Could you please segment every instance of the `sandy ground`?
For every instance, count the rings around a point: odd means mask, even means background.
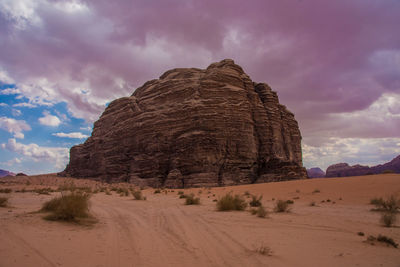
[[[98,223],[88,226],[42,220],[43,214],[35,213],[45,201],[61,193],[57,192],[47,195],[41,195],[32,192],[0,194],[9,197],[9,207],[0,208],[0,266],[201,266],[400,266],[400,250],[380,244],[373,245],[364,242],[368,235],[384,234],[400,244],[400,223],[390,229],[380,225],[380,213],[369,211],[374,207],[368,204],[371,198],[396,194],[400,196],[400,175],[387,174],[359,177],[320,179],[216,188],[188,189],[184,193],[192,192],[200,196],[201,204],[196,206],[186,206],[183,199],[178,199],[177,190],[154,194],[154,189],[143,190],[147,201],[133,201],[132,196],[122,197],[114,192],[110,196],[103,193],[94,194],[91,199],[91,213],[98,219]],[[246,211],[218,212],[213,200],[231,191],[242,195],[246,190],[253,194],[263,195],[263,204],[269,211],[268,218],[259,218]],[[49,175],[0,179],[0,188],[30,189],[50,186],[55,189],[69,179]],[[275,199],[294,199],[290,213],[273,213]],[[100,183],[84,180],[74,180],[76,185],[98,187]],[[261,248],[268,250],[266,254],[258,253]],[[366,236],[359,236],[357,232],[364,232]],[[309,206],[314,200],[317,206]],[[313,193],[317,189],[321,192]]]

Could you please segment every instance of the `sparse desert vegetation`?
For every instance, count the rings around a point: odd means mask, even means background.
[[[59,197],[56,197],[44,203],[42,207],[41,211],[45,212],[49,212],[51,214],[46,215],[45,219],[49,220],[53,220],[68,221],[77,222],[81,219],[88,218],[89,216],[89,201],[90,195],[86,193],[76,192],[71,192],[73,193],[64,194]]]
[[[376,220],[388,210],[396,210],[391,215],[399,215],[393,200],[390,196],[400,188],[395,175],[384,175],[377,177],[373,175],[363,177],[285,182],[212,188],[212,193],[205,193],[210,189],[201,188],[204,197],[200,199],[201,204],[191,208],[183,204],[199,197],[199,188],[186,188],[182,190],[159,189],[161,194],[153,194],[156,189],[148,188],[140,190],[138,186],[122,183],[104,184],[83,179],[56,178],[27,178],[18,183],[11,179],[0,180],[0,189],[10,188],[12,193],[0,193],[0,197],[9,198],[11,203],[7,208],[0,208],[0,234],[5,242],[0,242],[0,265],[15,267],[47,265],[47,261],[33,253],[30,248],[20,245],[18,240],[23,240],[50,261],[66,265],[76,266],[83,262],[87,265],[94,266],[114,261],[109,255],[117,255],[123,265],[130,265],[133,254],[138,263],[146,262],[150,267],[164,264],[154,257],[154,249],[176,261],[187,265],[204,266],[215,261],[225,262],[231,266],[253,265],[292,266],[295,261],[308,266],[354,266],[356,262],[361,266],[378,266],[383,262],[387,266],[395,266],[398,262],[398,250],[394,248],[400,239],[397,223],[392,223],[391,228],[381,227],[385,224]],[[82,217],[66,215],[57,216],[51,211],[36,213],[45,202],[48,210],[55,210],[58,202],[53,200],[71,194],[87,194],[90,198],[90,212]],[[289,209],[295,196],[302,196],[295,200],[293,213],[274,213],[278,200]],[[217,200],[227,200],[223,206],[230,210],[246,210],[250,212],[218,212]],[[89,259],[87,255],[93,252],[93,243],[98,251],[110,251]],[[176,251],[197,246],[205,256],[189,249],[183,254]],[[372,201],[378,205],[366,206],[378,191],[381,197]],[[299,260],[298,255],[311,255],[310,251],[322,257],[303,257]],[[47,222],[41,218],[49,216],[51,220],[59,220],[63,223]],[[324,247],[315,241],[317,236],[323,237]],[[132,201],[139,198],[149,196],[146,202]],[[262,203],[254,208],[250,204],[253,200]],[[260,244],[267,239],[269,244],[264,249]],[[321,191],[316,195],[311,193],[316,187]],[[125,198],[125,189],[129,191],[130,198]],[[330,205],[339,198],[343,199],[335,205]],[[38,194],[38,189],[50,194]],[[368,208],[374,208],[377,212],[371,213]],[[366,240],[369,235],[373,235],[372,241]],[[374,181],[376,185],[372,190],[370,186]],[[95,191],[104,192],[94,196]],[[57,190],[65,183],[61,191]],[[314,208],[311,203],[319,206]],[[92,219],[91,213],[97,218]],[[31,185],[26,185],[28,179]],[[332,254],[333,249],[338,253]]]
[[[0,207],[6,207],[8,203],[8,198],[4,197],[0,197]]]
[[[196,198],[194,194],[193,193],[191,194],[186,196],[185,205],[196,205],[200,204],[200,198]]]
[[[240,211],[245,209],[247,206],[247,204],[243,198],[239,195],[234,195],[234,197],[231,193],[227,193],[227,194],[220,198],[217,202],[217,210],[220,211],[227,211],[236,210]]]
[[[254,195],[250,196],[252,197],[252,199],[249,203],[250,206],[253,207],[258,207],[262,206],[262,205],[261,201],[263,197],[262,195],[258,197]]]
[[[275,204],[274,211],[279,213],[280,212],[288,212],[289,210],[289,203],[287,201],[283,200],[277,200]]]

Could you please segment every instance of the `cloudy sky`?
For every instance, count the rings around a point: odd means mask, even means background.
[[[324,169],[331,164],[341,162],[369,164],[383,163],[400,154],[400,0],[337,0],[333,1],[309,0],[157,0],[112,0],[0,0],[0,168],[30,174],[61,171],[68,161],[70,146],[83,142],[90,135],[93,122],[98,119],[106,104],[115,98],[129,95],[146,81],[158,77],[166,70],[178,67],[192,67],[205,68],[212,62],[232,57],[256,82],[267,82],[278,94],[281,102],[294,112],[303,136],[303,160],[306,167],[318,166]]]

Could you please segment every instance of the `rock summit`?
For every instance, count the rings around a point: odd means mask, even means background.
[[[211,64],[207,69],[187,68],[178,68],[167,71],[158,79],[148,81],[130,96],[117,99],[110,103],[94,126],[92,134],[83,144],[72,147],[70,151],[70,161],[62,175],[90,178],[111,182],[116,181],[124,181],[144,186],[177,188],[186,187],[216,186],[265,182],[307,178],[306,170],[302,165],[301,136],[298,125],[293,114],[285,106],[280,104],[277,95],[266,83],[254,83],[240,66],[235,64],[233,60],[227,59]]]

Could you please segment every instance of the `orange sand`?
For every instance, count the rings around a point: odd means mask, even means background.
[[[35,193],[22,193],[0,194],[9,197],[10,207],[0,209],[0,266],[182,266],[400,266],[400,250],[379,244],[373,245],[363,242],[368,235],[384,234],[400,243],[400,223],[390,228],[382,227],[379,221],[380,213],[369,211],[373,206],[368,204],[371,198],[396,194],[400,196],[400,175],[396,174],[341,178],[300,180],[296,181],[216,188],[186,189],[184,193],[193,192],[201,197],[201,206],[184,206],[184,199],[178,199],[177,191],[153,195],[154,189],[147,189],[143,191],[147,201],[133,201],[132,196],[122,197],[114,192],[111,196],[104,193],[94,194],[91,199],[91,212],[99,221],[96,225],[89,226],[47,221],[42,219],[43,214],[33,212],[41,208],[42,203],[61,193],[56,192],[49,195],[39,195]],[[239,212],[217,212],[213,200],[231,191],[242,195],[246,190],[253,194],[263,194],[263,204],[270,212],[267,219],[253,216],[247,211]],[[74,180],[76,185],[96,187],[102,184],[93,181],[58,178],[52,174],[39,176],[0,178],[0,188],[29,189],[51,186],[55,189],[66,181]],[[271,212],[275,203],[272,199],[295,199],[289,213],[280,214]],[[270,249],[270,255],[264,255],[256,251],[263,247]],[[317,204],[314,208],[308,204],[313,200]],[[366,236],[356,235],[362,230]],[[312,193],[317,188],[321,193]]]

